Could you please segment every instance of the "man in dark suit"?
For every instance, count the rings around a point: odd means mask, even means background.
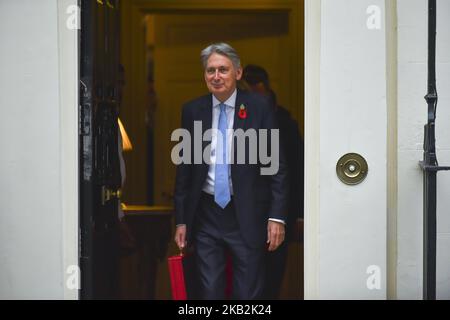
[[[174,197],[176,216],[176,225],[175,241],[181,250],[189,243],[194,242],[200,282],[200,294],[202,299],[224,299],[225,281],[226,251],[231,252],[233,264],[233,285],[232,299],[257,299],[263,297],[265,277],[265,252],[276,250],[284,240],[287,199],[287,173],[283,154],[279,152],[279,142],[276,135],[277,123],[274,111],[267,100],[258,95],[247,93],[236,89],[236,82],[243,76],[239,57],[232,47],[224,43],[209,45],[201,54],[205,81],[210,93],[185,104],[182,111],[182,128],[188,131],[193,138],[190,145],[192,151],[188,161],[178,164]],[[278,159],[278,169],[267,175],[263,172],[269,165],[259,157],[252,163],[250,151],[256,147],[260,154],[266,147],[271,154],[272,160]],[[212,128],[211,144],[204,140],[201,150],[195,148],[194,128],[201,122],[202,133]],[[256,141],[250,138],[241,141],[233,135],[239,128],[245,132],[267,130],[269,138],[256,134]],[[237,161],[243,151],[246,155],[244,163]],[[181,150],[182,156],[186,159],[186,150]]]
[[[280,144],[281,148],[284,152],[289,173],[288,212],[286,230],[286,241],[275,251],[268,254],[266,262],[266,288],[264,298],[273,300],[279,298],[284,275],[286,270],[288,253],[288,245],[289,241],[295,241],[302,242],[299,238],[301,226],[303,222],[303,181],[304,173],[303,140],[300,135],[297,122],[291,116],[288,110],[278,104],[275,92],[271,89],[269,76],[266,70],[260,66],[249,64],[243,70],[243,77],[244,84],[247,90],[257,93],[267,98],[270,102],[275,111],[279,126],[280,132]]]

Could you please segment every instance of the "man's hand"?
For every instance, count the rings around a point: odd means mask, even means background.
[[[184,249],[186,245],[186,225],[180,225],[176,227],[175,237],[174,239],[176,243],[180,250],[180,251]]]
[[[268,249],[269,251],[273,251],[277,249],[281,244],[284,240],[285,236],[285,225],[282,223],[269,220],[268,223],[268,237],[267,243],[269,244]]]

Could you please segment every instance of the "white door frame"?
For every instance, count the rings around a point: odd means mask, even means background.
[[[319,242],[318,238],[319,234],[319,214],[320,210],[319,183],[319,170],[320,150],[319,146],[320,136],[320,121],[319,117],[320,99],[320,62],[321,0],[305,0],[305,162],[305,172],[304,235],[304,299],[319,299]]]
[[[77,0],[62,0],[57,2],[58,20],[59,74],[60,125],[61,139],[60,151],[61,175],[61,192],[62,222],[62,269],[64,282],[62,295],[65,300],[75,300],[79,298],[79,288],[80,280],[78,236],[79,230],[79,174],[78,131],[79,81],[78,66],[79,68],[78,41],[79,33],[75,26],[80,26],[79,12],[74,11],[78,7]],[[76,21],[73,16],[77,15]]]
[[[305,0],[305,152],[305,210],[304,249],[304,299],[320,299],[319,284],[320,275],[319,271],[320,253],[319,248],[320,222],[320,187],[319,183],[320,143],[320,75],[321,53],[321,20],[322,0]],[[397,1],[385,1],[386,15],[386,37],[387,105],[388,109],[387,118],[387,173],[388,177],[387,184],[387,261],[387,299],[397,299],[397,156],[397,28]]]

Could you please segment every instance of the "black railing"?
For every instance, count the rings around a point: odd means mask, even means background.
[[[436,177],[438,171],[446,170],[450,170],[450,167],[442,167],[438,165],[435,146],[435,123],[438,98],[436,87],[436,66],[435,62],[436,52],[436,0],[429,0],[428,4],[429,8],[428,27],[428,90],[425,99],[428,105],[427,123],[424,127],[424,146],[423,161],[418,162],[423,171],[424,190],[423,223],[423,299],[428,300],[436,300],[436,193]]]

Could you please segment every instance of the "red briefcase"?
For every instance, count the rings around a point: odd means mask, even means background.
[[[198,282],[195,265],[194,255],[191,253],[187,253],[186,255],[182,254],[172,256],[168,258],[168,265],[170,277],[173,300],[177,300],[198,299]],[[226,271],[226,281],[225,296],[227,300],[231,297],[232,289],[232,259],[230,254],[227,254],[225,273]]]
[[[173,300],[187,300],[187,295],[184,272],[183,261],[184,255],[180,254],[181,255],[172,256],[168,258],[168,264],[170,276]]]

